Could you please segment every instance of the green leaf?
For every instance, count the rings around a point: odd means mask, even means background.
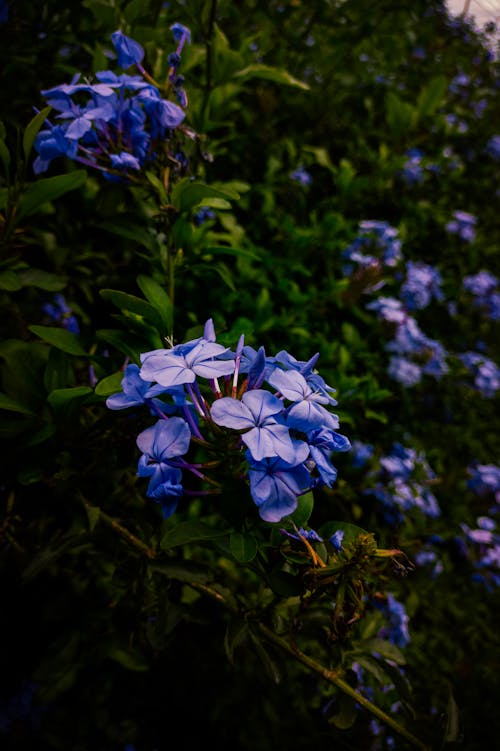
[[[296,87],[306,91],[310,89],[309,85],[304,82],[297,79],[285,70],[262,64],[254,63],[235,73],[234,77],[246,81],[255,78],[269,80],[284,85]]]
[[[32,286],[50,292],[56,292],[62,290],[66,285],[66,279],[54,274],[40,269],[30,268],[23,271],[19,272],[19,278],[23,287],[27,287]]]
[[[228,268],[223,264],[219,263],[211,265],[211,270],[216,272],[230,289],[233,291],[236,291],[236,287],[234,283],[232,275]]]
[[[270,573],[268,577],[268,584],[274,593],[283,598],[287,598],[296,597],[300,595],[303,589],[301,582],[297,577],[290,573],[281,570],[277,570]]]
[[[253,252],[249,250],[227,246],[211,246],[203,250],[203,255],[216,255],[220,254],[227,255],[231,255],[239,257],[250,258],[256,260],[260,260],[260,256]]]
[[[93,532],[99,520],[100,516],[100,509],[86,502],[85,507],[87,514],[90,532]]]
[[[159,178],[153,173],[149,171],[146,171],[146,177],[152,186],[156,191],[159,197],[162,204],[167,204],[168,200],[166,191],[165,187]]]
[[[250,534],[245,534],[237,532],[233,532],[230,536],[230,548],[235,559],[241,563],[249,562],[254,559],[258,549],[257,542],[254,536]]]
[[[363,647],[368,650],[374,653],[377,653],[385,659],[390,660],[400,665],[406,664],[406,660],[401,650],[394,644],[388,640],[380,639],[374,639],[364,642]]]
[[[31,416],[35,414],[32,410],[16,401],[10,397],[6,394],[0,392],[0,409],[25,414]]]
[[[4,141],[0,139],[0,159],[4,165],[4,169],[6,177],[8,177],[9,170],[10,164],[10,154]]]
[[[118,647],[112,647],[108,652],[108,657],[115,661],[127,669],[136,672],[144,672],[148,670],[149,666],[142,655],[138,652],[129,648],[126,649]]]
[[[147,230],[140,226],[124,219],[117,218],[111,222],[99,222],[94,226],[124,238],[132,240],[153,254],[158,251],[158,243],[156,237]]]
[[[69,354],[77,356],[83,356],[88,357],[87,353],[83,348],[77,336],[71,332],[65,329],[39,325],[31,325],[29,330],[44,341]]]
[[[227,531],[214,529],[208,525],[202,522],[183,522],[169,530],[164,534],[160,542],[160,547],[165,550],[188,543],[198,541],[210,540],[227,534]]]
[[[79,400],[86,396],[93,393],[93,389],[86,386],[78,386],[69,388],[55,389],[48,395],[47,400],[54,410],[58,410],[64,408],[76,400]]]
[[[151,277],[144,275],[140,275],[137,279],[137,284],[149,302],[161,316],[164,328],[168,334],[172,331],[173,323],[173,306],[169,296],[162,286]]]
[[[460,731],[460,715],[458,706],[453,696],[451,688],[450,687],[447,706],[446,719],[445,742],[449,743],[458,742],[461,740],[462,735]]]
[[[385,424],[388,422],[388,418],[386,414],[373,410],[370,408],[365,408],[364,412],[364,416],[369,419],[377,420],[377,421],[383,423],[381,424]]]
[[[23,135],[23,150],[26,163],[30,160],[29,159],[35,138],[52,108],[48,106],[35,115],[26,128]]]
[[[294,522],[297,527],[304,527],[307,523],[312,513],[314,505],[314,497],[312,491],[310,491],[298,497],[298,504],[296,510],[288,517]]]
[[[123,371],[119,371],[102,379],[96,384],[94,391],[96,395],[106,397],[121,391],[121,386],[124,375]]]
[[[23,286],[19,277],[13,270],[8,269],[0,273],[0,289],[11,292],[20,290]]]
[[[417,112],[419,118],[432,115],[438,108],[448,88],[448,79],[444,76],[436,76],[430,80],[428,84],[420,93],[417,100]]]
[[[135,362],[138,363],[140,358],[140,353],[144,351],[143,342],[136,337],[132,336],[128,333],[118,329],[101,329],[96,331],[96,338],[107,343],[114,347]]]
[[[248,622],[245,620],[235,616],[228,624],[224,639],[224,648],[230,663],[234,665],[234,652],[237,646],[241,644],[248,636]]]
[[[80,188],[85,182],[86,178],[86,174],[85,170],[77,170],[70,173],[42,179],[37,182],[31,184],[21,198],[17,218],[18,222],[25,217],[34,214],[45,204],[53,201],[68,192]]]
[[[232,190],[224,190],[210,186],[200,182],[192,181],[188,178],[184,178],[175,185],[172,191],[172,204],[181,212],[185,212],[202,203],[204,199],[211,197],[221,198],[230,201],[239,199],[239,194]]]
[[[338,711],[328,719],[329,723],[334,724],[337,728],[345,730],[350,728],[356,720],[358,714],[356,704],[352,697],[345,695],[340,695],[338,702]]]
[[[265,648],[259,636],[249,629],[249,633],[256,648],[257,653],[268,674],[273,682],[277,685],[281,682],[281,675],[278,667]]]
[[[411,128],[415,119],[415,108],[411,105],[403,101],[392,92],[389,92],[386,101],[386,120],[393,134],[396,138],[400,136]]]
[[[106,300],[110,301],[122,311],[129,311],[144,318],[148,322],[152,323],[155,328],[163,330],[163,322],[161,317],[156,308],[146,301],[141,298],[135,296],[121,291],[109,289],[102,289],[99,294]]]

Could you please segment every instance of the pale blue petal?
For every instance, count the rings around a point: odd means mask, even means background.
[[[249,409],[241,402],[237,399],[230,397],[224,397],[217,400],[212,404],[211,411],[212,418],[216,424],[237,430],[244,430],[254,426],[254,422],[253,417]]]

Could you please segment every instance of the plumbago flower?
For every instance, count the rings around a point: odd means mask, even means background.
[[[177,73],[184,43],[190,41],[190,31],[180,24],[174,24],[171,28],[178,49],[168,57],[170,66],[167,85],[163,91],[141,65],[145,54],[141,45],[118,30],[110,36],[116,51],[118,66],[123,70],[135,67],[140,75],[118,74],[109,70],[96,72],[94,82],[82,81],[79,73],[70,82],[42,91],[47,102],[55,111],[56,125],[46,119],[45,126],[37,135],[34,146],[38,156],[32,166],[36,175],[48,170],[53,159],[64,156],[101,171],[106,178],[119,181],[130,180],[148,163],[165,158],[172,169],[179,166],[178,150],[174,145],[169,149],[169,143],[173,143],[175,132],[180,131],[193,135],[182,125],[188,100],[182,87],[182,79]],[[172,93],[177,103],[170,99]]]
[[[337,432],[339,418],[328,409],[337,403],[332,395],[333,390],[314,369],[318,355],[302,363],[284,350],[272,357],[266,356],[263,346],[257,350],[245,345],[241,335],[235,351],[216,342],[213,322],[211,318],[205,324],[203,336],[172,347],[143,353],[140,358],[141,363],[127,366],[122,382],[122,391],[109,397],[106,402],[109,409],[118,410],[144,405],[158,420],[138,436],[137,444],[142,454],[139,460],[138,476],[150,478],[146,494],[160,503],[165,519],[175,512],[181,495],[222,493],[225,480],[237,481],[246,487],[263,520],[276,523],[296,510],[299,496],[318,486],[332,486],[338,472],[331,462],[332,453],[351,449],[349,438]],[[190,473],[205,482],[210,488],[196,491],[183,487],[184,473]],[[197,463],[192,459],[200,445],[211,460]]]

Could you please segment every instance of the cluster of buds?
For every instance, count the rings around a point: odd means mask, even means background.
[[[118,30],[111,37],[117,56],[118,66],[125,71],[135,65],[138,75],[117,74],[109,70],[97,72],[95,82],[80,82],[81,75],[77,74],[69,84],[63,84],[41,92],[47,102],[57,113],[58,124],[54,125],[47,120],[45,126],[37,135],[34,146],[38,154],[33,166],[36,174],[45,172],[54,158],[64,156],[101,171],[106,178],[119,181],[134,179],[134,175],[147,164],[161,158],[164,153],[172,163],[182,162],[173,149],[168,150],[168,143],[185,118],[187,99],[177,72],[180,62],[183,45],[190,40],[190,31],[176,22],[171,29],[178,48],[169,57],[170,68],[166,86],[163,91],[141,64],[145,54],[141,45]],[[168,97],[172,93],[178,104]]]
[[[332,396],[333,390],[314,369],[318,354],[307,361],[299,361],[283,350],[270,358],[262,346],[257,350],[245,344],[242,334],[234,351],[217,342],[211,318],[205,324],[203,336],[167,349],[154,350],[140,355],[141,365],[129,364],[125,370],[121,391],[107,398],[107,407],[116,410],[145,405],[157,421],[138,435],[137,445],[142,454],[138,466],[138,476],[150,478],[146,494],[160,503],[165,519],[175,512],[181,496],[193,493],[197,495],[223,492],[225,481],[238,482],[248,489],[262,519],[268,522],[278,522],[296,509],[299,496],[320,485],[332,486],[338,473],[331,461],[332,452],[349,450],[351,446],[347,437],[338,433],[339,419],[328,407],[338,404]],[[192,491],[183,487],[183,477],[188,471],[209,485],[207,489]],[[195,462],[197,447],[208,460]]]

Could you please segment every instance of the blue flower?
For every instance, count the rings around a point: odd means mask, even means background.
[[[177,506],[178,498],[183,492],[181,483],[182,473],[175,460],[184,455],[189,449],[191,434],[187,421],[179,417],[172,417],[164,420],[160,420],[153,426],[143,431],[137,438],[137,446],[143,452],[138,465],[138,476],[143,477],[150,476],[147,495],[161,502],[164,515],[169,515],[174,512]]]
[[[330,459],[332,452],[337,451],[342,452],[350,450],[351,446],[349,439],[347,437],[340,434],[327,428],[317,428],[307,434],[307,441],[312,459],[322,482],[326,485],[330,487],[337,478],[337,470],[331,463]]]
[[[305,433],[315,428],[327,427],[335,431],[339,426],[338,417],[321,405],[329,403],[329,397],[311,389],[303,375],[297,371],[289,371],[275,370],[268,379],[269,383],[277,389],[288,400],[294,402],[287,410],[286,421],[288,426],[296,429]]]
[[[332,545],[334,549],[338,552],[342,549],[342,544],[345,533],[343,530],[337,530],[329,539],[330,544]]]
[[[125,370],[124,376],[121,383],[122,391],[109,396],[106,400],[106,406],[113,410],[120,410],[135,406],[140,406],[146,404],[150,401],[165,413],[169,411],[169,406],[160,400],[153,398],[154,396],[165,392],[164,388],[158,386],[151,388],[151,383],[143,380],[139,374],[139,367],[135,364],[129,364]]]
[[[111,34],[111,38],[117,52],[118,60],[118,65],[125,70],[135,64],[140,64],[144,57],[144,51],[141,45],[137,42],[124,34],[119,30],[118,30]]]
[[[65,329],[79,336],[80,332],[79,324],[70,307],[68,306],[64,297],[61,293],[57,293],[54,297],[54,303],[45,303],[42,307],[43,311],[53,320],[61,324]]]
[[[183,40],[183,39],[189,43],[191,42],[191,33],[189,29],[185,26],[177,22],[169,27],[173,34],[174,41],[179,42]]]
[[[312,182],[312,178],[310,174],[304,167],[300,166],[289,174],[290,178],[291,179],[305,186],[309,186]]]
[[[165,387],[167,387],[195,382],[197,376],[210,379],[214,379],[224,375],[228,375],[234,372],[234,360],[215,359],[229,352],[228,349],[219,344],[202,339],[191,349],[183,354],[176,354],[170,350],[155,350],[140,356],[142,365],[140,375],[144,380],[155,381]]]
[[[278,522],[286,516],[294,512],[298,503],[298,496],[307,491],[311,486],[311,476],[302,462],[292,466],[278,457],[265,459],[257,463],[249,453],[247,457],[250,467],[248,473],[251,494],[255,504],[258,508],[260,517],[267,522]]]
[[[282,416],[283,404],[278,398],[266,390],[258,389],[244,393],[241,401],[231,397],[224,397],[215,401],[211,408],[211,415],[214,422],[218,425],[240,431],[247,431],[240,437],[250,451],[254,460],[259,461],[268,457],[279,457],[286,462],[293,463],[296,459],[298,450],[291,438]]]

